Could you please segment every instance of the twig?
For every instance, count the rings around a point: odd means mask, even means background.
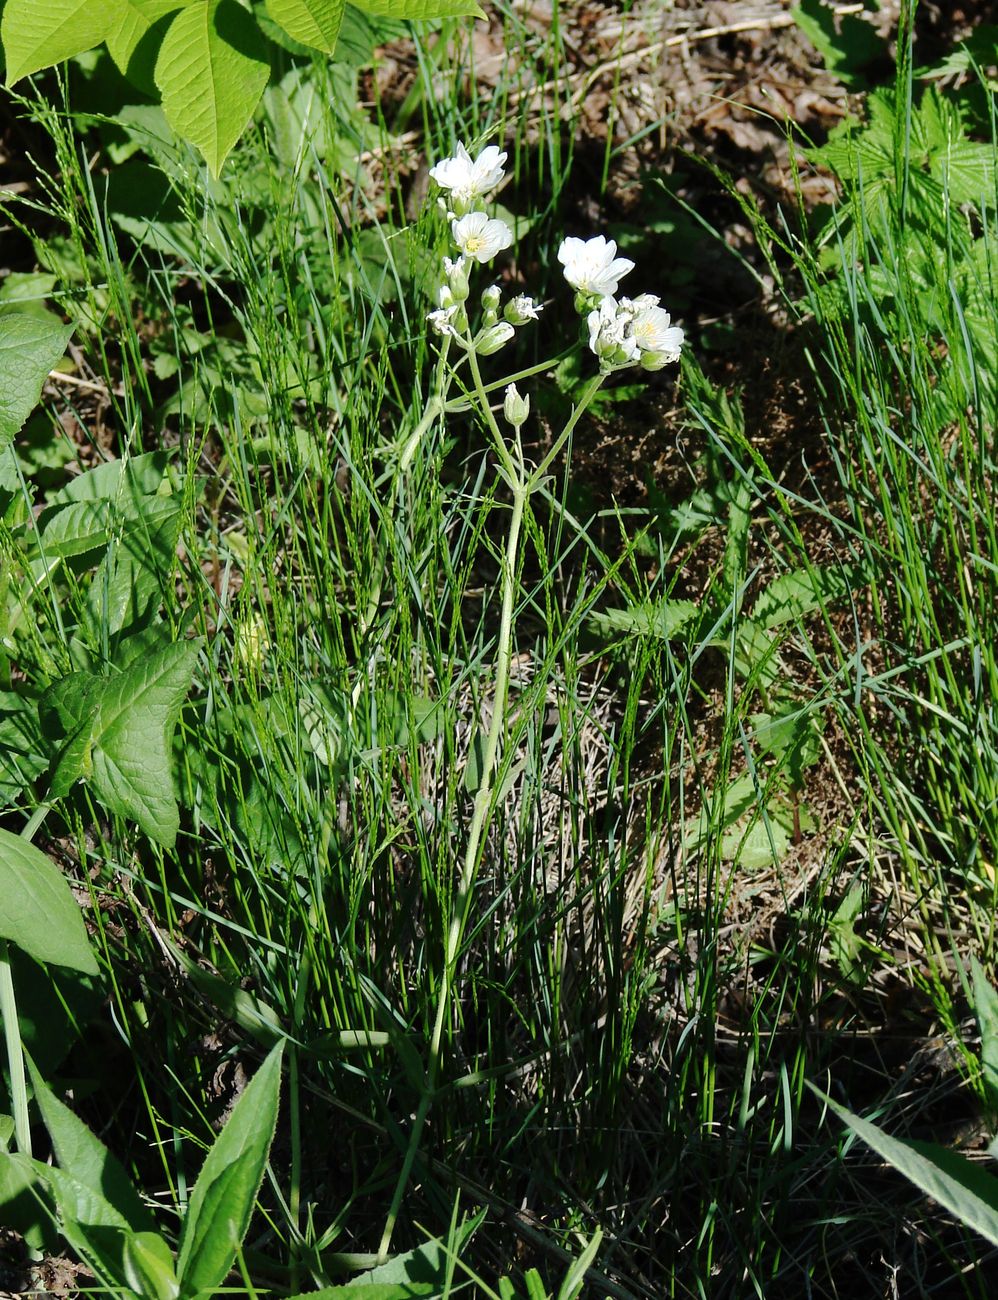
[[[112,396],[111,390],[104,385],[96,383],[56,370],[51,370],[48,375],[48,381],[57,383],[61,383],[99,393],[107,397]]]

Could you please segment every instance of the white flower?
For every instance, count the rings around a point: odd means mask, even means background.
[[[608,241],[601,235],[585,241],[574,237],[565,238],[559,248],[558,259],[563,264],[565,278],[569,284],[583,294],[601,297],[611,296],[617,293],[620,279],[633,268],[634,263],[628,259],[616,257],[617,247],[613,240]]]
[[[427,316],[427,321],[435,332],[442,335],[457,335],[453,323],[453,319],[458,309],[458,304],[445,308],[441,308],[430,312]]]
[[[590,312],[587,318],[590,348],[603,364],[609,366],[621,366],[631,364],[638,360],[640,353],[637,341],[627,331],[634,314],[631,305],[625,301],[619,304],[610,296],[604,296],[596,309]]]
[[[656,298],[653,305],[638,307],[631,321],[629,333],[636,342],[644,361],[646,353],[662,358],[662,365],[678,360],[684,340],[684,333],[681,328],[672,326],[669,313],[658,306]],[[640,300],[634,300],[636,308]]]
[[[504,313],[505,319],[514,325],[523,325],[529,320],[537,320],[542,307],[533,298],[527,295],[517,295],[505,306]]]
[[[475,211],[453,221],[452,226],[453,238],[463,254],[483,264],[490,261],[502,250],[511,246],[513,242],[513,233],[504,221],[487,217],[485,213]]]
[[[459,143],[455,156],[443,160],[430,169],[430,175],[441,188],[450,192],[456,210],[465,211],[477,199],[485,196],[499,184],[504,174],[503,165],[508,155],[494,146],[487,146],[473,161],[464,145]]]

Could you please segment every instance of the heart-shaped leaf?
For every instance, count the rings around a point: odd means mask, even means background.
[[[92,953],[82,916],[68,883],[56,866],[36,847],[6,830],[0,830],[0,938],[8,940],[40,962],[68,967],[89,974],[96,974],[98,969]]]
[[[249,121],[267,83],[270,69],[266,41],[251,15],[234,0],[207,0],[180,11],[167,29],[156,64],[155,79],[162,95],[163,110],[172,128],[202,152],[213,174],[217,177],[227,155]]]

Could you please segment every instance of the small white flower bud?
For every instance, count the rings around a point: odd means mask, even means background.
[[[511,384],[506,388],[503,408],[505,419],[518,430],[526,420],[529,414],[530,406],[529,396],[525,397],[519,394],[515,384]]]
[[[454,300],[463,303],[469,295],[470,289],[466,259],[462,256],[452,260],[448,257],[444,257],[444,269],[447,276],[447,284]]]
[[[497,285],[491,285],[484,290],[481,296],[481,304],[483,309],[487,312],[497,313],[501,300],[501,291]]]
[[[480,333],[475,341],[475,351],[481,355],[490,355],[498,351],[514,337],[514,328],[506,322],[500,322],[487,328]]]

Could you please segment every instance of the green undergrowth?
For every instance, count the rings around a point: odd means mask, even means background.
[[[442,966],[490,723],[508,497],[480,427],[462,411],[417,438],[403,477],[395,469],[426,408],[433,362],[425,325],[443,233],[433,202],[407,207],[403,131],[432,159],[498,130],[523,89],[511,71],[488,97],[461,98],[475,65],[456,23],[415,46],[420,76],[391,115],[354,109],[374,45],[399,33],[370,24],[333,64],[280,53],[254,126],[213,180],[149,102],[132,102],[103,54],[83,56],[57,94],[17,101],[41,159],[39,189],[4,204],[31,272],[5,277],[0,309],[72,324],[76,364],[21,433],[0,482],[4,663],[0,710],[5,828],[14,833],[51,801],[35,843],[63,868],[83,902],[101,973],[72,979],[18,953],[12,967],[24,1037],[38,1072],[120,1159],[165,1243],[147,1270],[184,1242],[203,1156],[255,1073],[283,1071],[277,1133],[230,1293],[293,1295],[393,1266],[376,1256],[425,1086]],[[935,1279],[976,1260],[978,1248],[878,1170],[838,1161],[844,1134],[804,1086],[809,1079],[884,1123],[918,1131],[952,1101],[953,1070],[912,1101],[902,1062],[876,1042],[881,975],[921,996],[909,1056],[939,1023],[984,1101],[978,1062],[962,1031],[968,958],[992,963],[996,847],[994,393],[995,144],[987,97],[913,82],[904,63],[897,82],[812,156],[840,179],[841,203],[803,225],[754,222],[799,318],[791,337],[813,385],[833,475],[788,486],[738,395],[703,372],[692,337],[674,399],[693,453],[682,484],[650,485],[648,507],[629,511],[575,481],[569,457],[528,508],[516,585],[513,687],[492,812],[445,1027],[440,1078],[398,1216],[396,1272],[365,1277],[399,1295],[566,1295],[628,1296],[796,1296],[883,1281],[900,1223],[917,1226]],[[546,109],[507,142],[514,179],[498,200],[517,220],[521,257],[544,295],[574,173],[571,136]],[[148,725],[150,761],[125,790],[118,701],[147,692],[151,664],[167,678]],[[546,417],[569,412],[586,360],[534,378]],[[543,342],[516,357],[524,371],[575,344],[575,324],[550,305]],[[510,12],[506,31],[543,69],[563,59],[557,20],[542,38]],[[60,1247],[23,1192],[16,1222],[38,1250]],[[613,392],[594,417],[626,438],[627,399]],[[58,1102],[36,1085],[57,1157]],[[962,1295],[986,1295],[987,1277],[965,1273]],[[74,747],[82,716],[101,721]]]

